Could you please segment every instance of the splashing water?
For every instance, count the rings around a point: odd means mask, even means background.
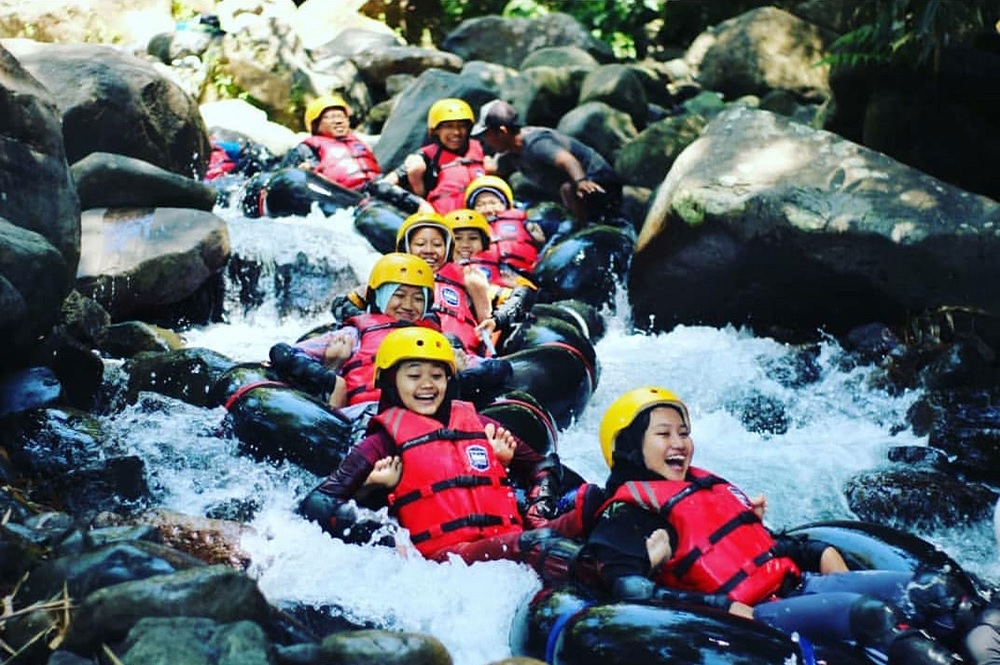
[[[853,518],[840,488],[856,472],[884,465],[888,446],[925,443],[905,430],[893,435],[917,394],[893,396],[867,387],[871,368],[843,369],[838,362],[843,352],[832,340],[820,344],[809,381],[789,381],[800,369],[800,356],[793,348],[739,329],[680,326],[667,334],[633,334],[625,296],[619,293],[617,315],[608,318],[608,334],[596,345],[601,367],[601,381],[582,417],[559,436],[561,460],[588,480],[603,483],[607,472],[597,441],[598,424],[606,407],[621,392],[641,385],[658,384],[679,393],[692,410],[695,463],[728,478],[751,493],[768,495],[768,524],[778,529],[820,519]],[[253,560],[249,569],[272,604],[330,606],[355,623],[433,634],[446,645],[458,665],[477,665],[509,656],[508,631],[515,612],[541,585],[529,568],[509,562],[436,564],[386,548],[351,546],[335,541],[294,513],[295,505],[321,479],[290,465],[260,464],[239,455],[236,442],[218,434],[223,410],[200,409],[162,396],[145,393],[139,402],[109,419],[109,427],[146,462],[156,500],[167,508],[197,515],[225,500],[248,502],[260,507],[242,544]],[[322,258],[364,276],[378,255],[343,219],[314,215],[283,220],[229,220],[234,252],[273,257],[283,252],[302,253],[312,262]],[[293,339],[329,318],[323,314],[280,317],[266,304],[244,316],[231,314],[228,322],[184,333],[189,346],[207,346],[238,360],[263,360],[272,344]],[[992,523],[919,535],[941,546],[970,571],[996,583],[1000,570]],[[783,408],[785,426],[771,434],[751,431],[740,417],[740,406],[762,396]]]

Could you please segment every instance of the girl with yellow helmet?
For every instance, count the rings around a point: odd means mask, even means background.
[[[502,267],[524,277],[530,277],[538,260],[539,249],[546,243],[546,234],[538,223],[528,221],[526,211],[514,207],[513,193],[506,181],[496,175],[484,175],[471,182],[465,191],[466,206],[484,215],[488,221],[495,251]]]
[[[468,284],[470,274],[482,273],[488,282],[486,297],[489,303],[488,315],[479,319],[477,332],[489,334],[494,346],[498,343],[501,333],[522,320],[535,302],[538,288],[526,278],[505,269],[491,239],[491,227],[483,215],[471,209],[463,208],[448,213],[444,217],[451,227],[455,247],[453,255],[454,260],[439,271],[440,276],[463,280]]]
[[[303,121],[306,129],[311,135],[285,155],[280,166],[297,168],[315,173],[330,181],[348,189],[359,190],[380,177],[382,172],[372,151],[350,128],[351,109],[342,96],[335,94],[321,96],[309,102],[304,113]]]
[[[468,563],[501,559],[542,563],[538,546],[548,538],[547,531],[526,531],[514,491],[514,484],[535,486],[549,478],[552,471],[543,457],[495,421],[478,413],[472,404],[455,398],[456,362],[450,343],[441,333],[423,328],[411,327],[392,331],[385,337],[375,359],[375,381],[381,392],[379,412],[369,424],[369,435],[352,450],[333,473],[300,504],[300,513],[315,521],[335,537],[354,543],[365,543],[382,524],[359,521],[347,502],[364,498],[365,506],[374,509],[387,506],[400,525],[408,530],[410,543],[426,558],[442,562],[457,554]],[[566,536],[576,535],[577,516],[571,514],[544,524]]]
[[[427,117],[427,124],[431,142],[406,158],[404,163],[386,176],[388,182],[402,187],[425,199],[429,207],[421,208],[425,211],[431,209],[442,214],[464,206],[464,192],[467,185],[477,177],[492,169],[492,162],[489,167],[482,145],[477,139],[471,139],[470,134],[475,118],[471,107],[464,100],[456,98],[446,98],[437,101],[430,107]]]
[[[417,212],[405,219],[397,233],[397,251],[414,254],[424,259],[434,272],[435,290],[435,311],[440,319],[442,331],[460,341],[464,351],[470,355],[486,357],[488,351],[477,329],[480,322],[493,314],[486,276],[474,270],[467,271],[451,262],[454,242],[451,226],[444,217],[436,213]]]
[[[816,641],[846,641],[888,655],[888,662],[912,665],[943,663],[941,646],[918,633],[902,631],[896,626],[929,619],[915,609],[922,600],[909,590],[937,585],[944,591],[946,580],[924,577],[914,585],[914,573],[884,570],[849,571],[838,550],[822,542],[773,535],[761,522],[766,506],[763,495],[751,499],[733,484],[692,464],[693,450],[690,411],[676,393],[652,385],[623,393],[607,408],[599,428],[600,448],[611,471],[605,490],[608,498],[600,508],[585,549],[600,566],[602,579],[617,600],[692,603],[722,609]]]
[[[375,263],[368,279],[363,312],[349,317],[334,330],[298,343],[292,351],[324,365],[327,369],[337,372],[338,376],[328,401],[333,408],[344,408],[345,415],[353,419],[360,416],[369,405],[378,401],[379,392],[375,385],[375,355],[385,337],[393,330],[407,327],[438,328],[437,318],[431,316],[434,282],[433,272],[426,262],[413,255],[404,253],[391,253],[383,256]]]

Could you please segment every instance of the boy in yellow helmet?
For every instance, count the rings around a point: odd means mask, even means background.
[[[430,208],[441,214],[464,207],[464,191],[471,181],[493,169],[488,165],[482,146],[478,140],[469,137],[474,121],[473,109],[463,100],[455,98],[437,100],[430,108],[427,119],[428,129],[432,142],[406,158],[402,165],[385,176],[386,181],[407,189],[425,200]]]
[[[311,101],[306,108],[303,121],[306,129],[312,135],[287,153],[281,167],[295,167],[314,172],[343,187],[354,190],[361,189],[370,182],[380,177],[382,172],[372,151],[350,128],[351,109],[341,95],[325,95]]]

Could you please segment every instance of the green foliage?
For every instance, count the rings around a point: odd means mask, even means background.
[[[932,71],[936,71],[941,50],[947,43],[966,39],[981,30],[994,20],[998,5],[992,0],[875,0],[861,3],[856,7],[853,22],[857,27],[838,38],[831,46],[831,55],[820,62],[831,66],[853,68],[875,64],[907,64],[916,68],[931,64]]]
[[[199,14],[198,13],[197,9],[188,4],[185,0],[171,0],[171,17],[176,21],[186,21],[192,19]]]
[[[645,46],[641,38],[637,44],[636,36],[644,35],[644,28],[647,23],[661,15],[668,0],[502,0],[442,0],[442,7],[445,18],[443,27],[447,30],[454,28],[463,20],[488,14],[497,14],[511,18],[535,18],[553,12],[562,12],[574,17],[597,38],[609,44],[618,57],[633,57],[644,54]]]

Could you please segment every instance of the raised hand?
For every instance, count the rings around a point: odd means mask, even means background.
[[[500,463],[507,467],[513,458],[517,443],[515,438],[511,432],[505,428],[501,427],[497,427],[492,423],[487,423],[484,428],[487,439]]]
[[[762,521],[767,508],[767,501],[764,494],[761,494],[749,500],[751,501],[751,508],[758,518]]]
[[[652,568],[658,567],[661,563],[669,559],[672,553],[672,549],[670,543],[669,535],[665,529],[657,529],[650,534],[646,541],[646,547],[650,562]]]
[[[392,489],[398,484],[401,477],[402,469],[402,462],[399,456],[383,457],[376,461],[372,470],[369,474],[365,481],[364,485],[379,485]]]
[[[341,334],[337,333],[330,336],[325,350],[323,364],[332,369],[337,369],[352,355],[354,343],[353,337],[346,333]]]

